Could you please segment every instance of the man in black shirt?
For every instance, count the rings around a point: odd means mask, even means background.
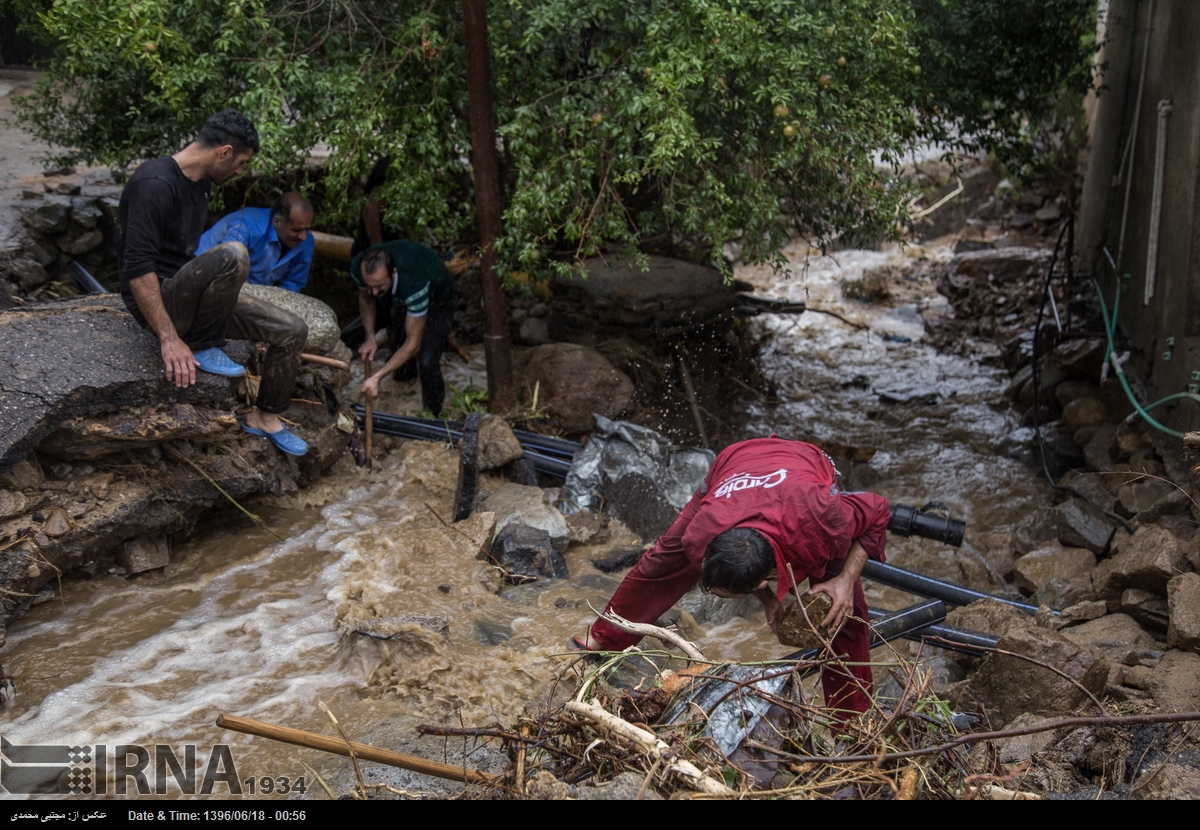
[[[195,251],[207,220],[207,205],[212,183],[221,184],[235,177],[260,146],[257,132],[251,121],[231,109],[210,117],[192,142],[174,155],[144,162],[132,176],[121,194],[114,245],[125,304],[140,324],[158,336],[167,380],[184,389],[196,381],[196,369],[230,377],[244,376],[246,370],[221,351],[226,337],[265,342],[268,346],[255,410],[247,415],[243,429],[267,437],[286,454],[304,455],[308,445],[283,425],[278,415],[288,408],[308,328],[300,317],[263,301],[239,293],[249,274],[249,254],[240,242],[223,243],[195,257]]]

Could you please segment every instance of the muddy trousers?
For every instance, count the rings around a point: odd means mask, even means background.
[[[307,325],[302,318],[272,304],[240,293],[249,273],[249,257],[242,243],[232,242],[219,245],[189,261],[172,278],[160,282],[162,300],[180,338],[195,352],[224,345],[226,338],[265,343],[267,347],[256,405],[264,411],[277,414],[286,411],[289,406],[300,363],[300,356],[307,339]]]
[[[684,553],[651,549],[626,576],[606,608],[633,622],[653,623],[698,582],[700,574]],[[841,662],[829,665],[822,670],[822,684],[826,705],[836,716],[847,717],[867,711],[871,703],[872,675],[870,664],[870,631],[867,625],[868,608],[860,579],[855,584],[853,610],[854,619],[848,619],[831,642],[834,655],[844,658]],[[625,632],[601,619],[592,625],[591,634],[604,650],[620,651],[638,642],[641,637]],[[828,564],[825,576],[830,579],[840,573],[846,561],[843,557]],[[797,580],[802,581],[807,576],[797,573]]]

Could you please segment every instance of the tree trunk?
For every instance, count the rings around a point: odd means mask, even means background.
[[[501,232],[500,211],[500,195],[491,87],[486,0],[461,0],[466,54],[466,70],[469,100],[469,120],[472,143],[472,170],[474,175],[477,222],[482,259],[485,348],[488,378],[489,412],[500,413],[510,410],[515,403],[506,299],[501,291],[495,268],[496,256],[493,244]]]

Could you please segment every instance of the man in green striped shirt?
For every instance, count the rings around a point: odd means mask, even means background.
[[[377,350],[376,333],[380,321],[386,321],[393,352],[390,358],[362,384],[362,394],[373,397],[379,393],[379,381],[389,373],[405,367],[414,357],[421,382],[423,405],[436,416],[440,414],[445,394],[445,386],[440,367],[440,359],[451,328],[456,302],[456,290],[453,277],[437,252],[427,246],[405,240],[395,240],[371,247],[354,258],[350,267],[351,276],[358,287],[358,300],[362,326],[360,330],[353,324],[343,331],[342,340],[365,361],[373,359]]]

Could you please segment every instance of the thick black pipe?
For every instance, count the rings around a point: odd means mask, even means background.
[[[895,612],[872,612],[872,647],[897,638],[907,636],[945,619],[947,606],[937,599],[926,602],[913,605]],[[781,660],[802,660],[813,659],[820,653],[821,649],[806,649],[784,656]]]
[[[1036,613],[1038,607],[968,589],[872,560],[868,560],[862,571],[863,576],[918,595],[938,599],[954,606],[964,606],[982,599],[992,599],[1018,609],[1031,615]]]
[[[412,437],[424,440],[456,440],[462,436],[463,423],[454,421],[394,415],[386,413],[374,412],[374,422],[376,430],[387,427],[405,430],[403,437]],[[545,456],[562,458],[568,461],[583,447],[579,443],[540,435],[522,430],[513,430],[515,435],[524,447],[540,452]],[[356,403],[352,408],[359,420],[365,417],[365,409]],[[400,432],[390,432],[386,434],[403,435]]]
[[[997,647],[998,638],[987,634],[937,624],[933,624],[901,634],[903,638],[920,642],[928,637],[938,637],[951,642],[936,644],[936,646],[972,655],[982,655]],[[876,609],[868,609],[873,626],[876,620],[885,618],[889,612]],[[920,604],[910,608],[921,608]],[[873,646],[878,644],[873,642]]]

